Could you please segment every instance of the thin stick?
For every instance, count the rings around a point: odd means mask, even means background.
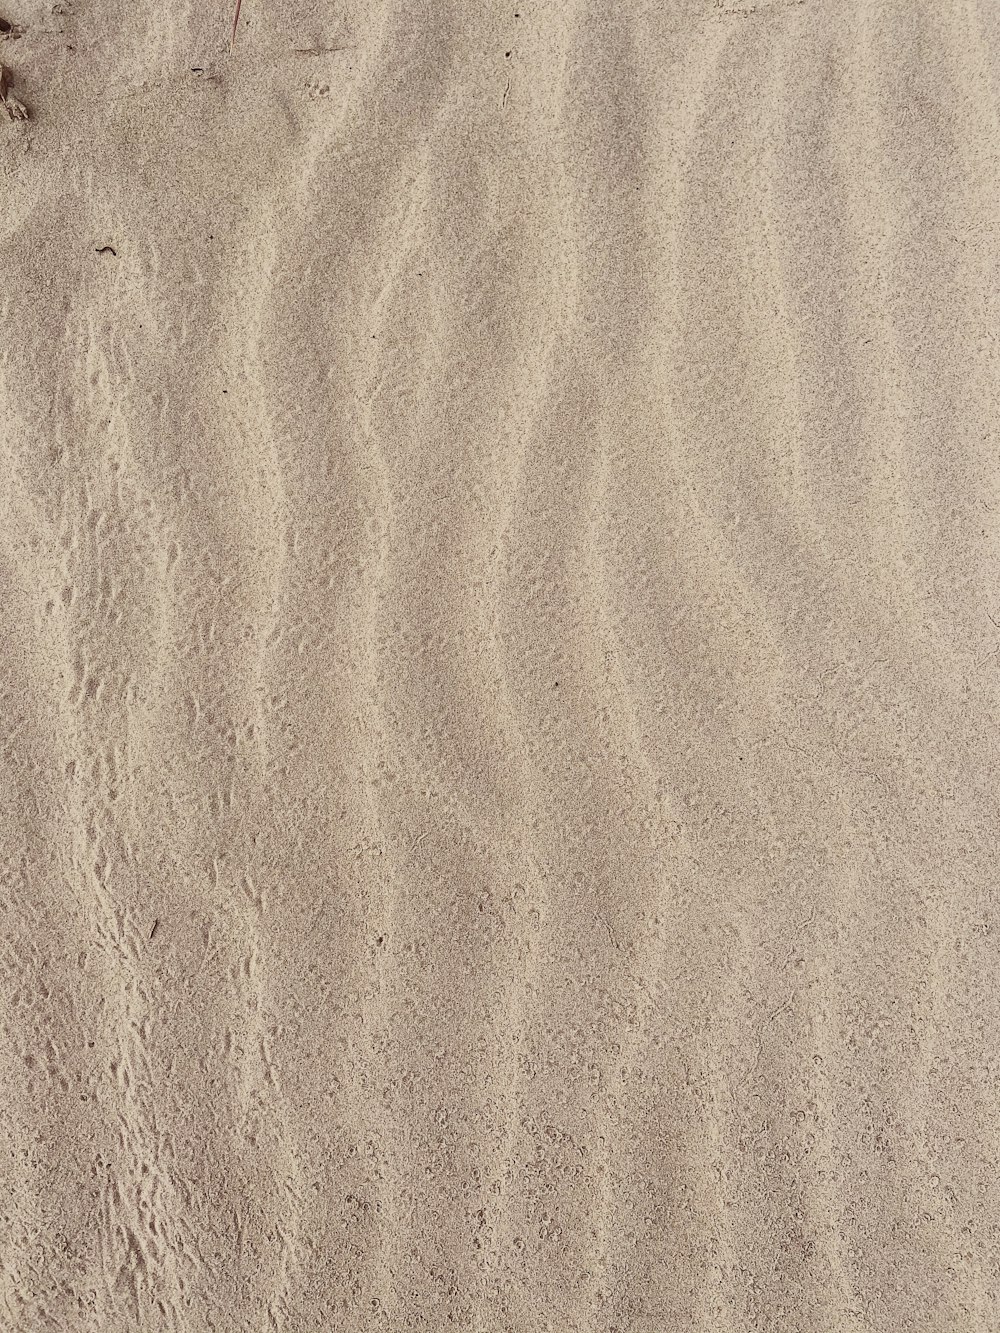
[[[231,35],[230,52],[232,54],[235,44],[238,23],[242,0],[237,0],[233,22]]]

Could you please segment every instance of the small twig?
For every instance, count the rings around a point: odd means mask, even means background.
[[[232,27],[230,47],[230,54],[232,54],[235,44],[238,23],[239,19],[242,0],[237,0]]]

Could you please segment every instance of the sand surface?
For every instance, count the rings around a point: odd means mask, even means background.
[[[993,1333],[1000,1325],[998,869],[1000,8],[989,0],[624,1],[246,0],[230,54],[231,3],[3,0],[0,45],[9,115],[0,108],[0,1089],[0,1328],[6,1333],[688,1333]]]

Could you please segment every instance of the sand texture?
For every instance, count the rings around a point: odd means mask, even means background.
[[[1000,8],[993,0],[508,0],[244,0],[232,52],[232,0],[2,0],[0,156],[0,1331],[37,1333],[994,1333],[1000,1326],[1000,1018],[998,885]]]

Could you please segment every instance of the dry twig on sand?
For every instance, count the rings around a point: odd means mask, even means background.
[[[233,21],[231,34],[230,53],[234,49],[242,0],[237,0]]]

